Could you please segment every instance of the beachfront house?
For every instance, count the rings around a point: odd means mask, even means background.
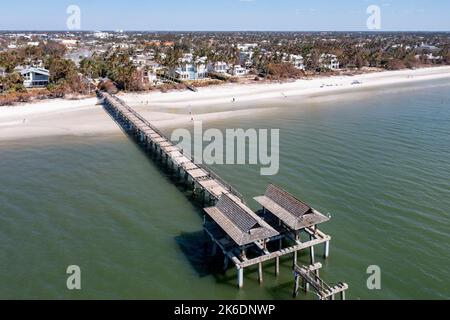
[[[206,79],[208,74],[206,62],[207,58],[203,57],[197,59],[193,61],[193,54],[186,54],[180,59],[178,67],[170,71],[170,76],[181,81],[186,81],[201,80]]]
[[[198,65],[190,63],[186,63],[175,69],[173,74],[171,75],[175,78],[179,80],[189,81],[196,80],[201,80],[206,78],[207,76],[207,70],[205,65],[203,64]]]
[[[240,52],[239,55],[239,61],[240,65],[250,68],[253,66],[253,60],[254,52],[252,51],[249,51],[245,52]]]
[[[442,56],[437,56],[432,53],[428,53],[430,54],[426,54],[425,56],[428,61],[432,63],[438,63],[442,62],[443,58]]]
[[[332,54],[322,54],[319,60],[319,63],[322,68],[332,70],[338,70],[340,67],[340,63],[336,55]]]
[[[228,64],[228,63],[221,61],[219,62],[209,63],[208,66],[208,72],[212,73],[225,74],[227,73],[230,68]]]
[[[240,65],[235,65],[230,68],[229,72],[232,76],[239,77],[244,76],[248,74],[248,70]]]
[[[237,47],[239,51],[239,63],[241,66],[245,66],[247,68],[251,68],[253,64],[253,58],[255,49],[259,46],[255,43],[249,43],[247,44],[238,44]]]
[[[436,46],[425,43],[422,42],[420,46],[417,46],[417,50],[418,49],[429,52],[435,52],[440,50],[440,48]]]
[[[146,66],[142,68],[143,72],[142,73],[143,78],[142,79],[143,84],[156,85],[160,82],[159,79],[159,73],[163,71],[163,67],[156,62],[152,61],[154,62],[149,62]]]
[[[302,55],[298,55],[290,54],[289,57],[289,61],[296,69],[301,70],[305,70],[304,58]]]
[[[50,76],[49,71],[43,68],[28,67],[21,70],[21,74],[24,80],[23,84],[25,88],[39,88],[46,87],[49,83],[49,78]]]

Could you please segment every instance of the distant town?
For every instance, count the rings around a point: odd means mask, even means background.
[[[92,95],[97,87],[111,92],[124,91],[139,91],[185,89],[195,90],[199,87],[231,82],[236,83],[248,83],[262,81],[285,81],[331,75],[352,75],[362,73],[450,64],[450,33],[350,33],[322,32],[312,33],[290,32],[124,32],[120,30],[113,32],[0,32],[0,106],[39,99],[56,98],[76,98]]]

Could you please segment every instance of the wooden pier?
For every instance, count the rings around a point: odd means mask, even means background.
[[[237,283],[239,288],[244,286],[244,269],[257,265],[259,282],[263,284],[263,264],[275,259],[275,276],[280,275],[280,258],[288,256],[292,256],[292,264],[295,275],[295,296],[299,290],[299,279],[302,278],[306,285],[311,285],[316,291],[320,299],[333,297],[340,292],[344,295],[349,286],[337,287],[330,287],[318,278],[318,266],[315,262],[315,247],[323,244],[323,257],[328,258],[331,237],[319,230],[316,226],[330,219],[275,185],[269,185],[266,195],[254,198],[264,209],[256,213],[247,206],[243,197],[238,191],[207,167],[200,163],[196,162],[194,158],[175,145],[161,132],[126,103],[114,95],[97,91],[97,95],[108,112],[130,136],[134,137],[140,145],[181,178],[186,185],[191,187],[194,195],[199,196],[205,211],[204,230],[213,243],[212,255],[216,255],[218,250],[222,251],[224,259],[224,269],[227,269],[230,262],[234,264],[237,272]],[[298,267],[298,253],[304,250],[309,250],[310,262],[314,269]],[[310,275],[315,270],[317,277]]]

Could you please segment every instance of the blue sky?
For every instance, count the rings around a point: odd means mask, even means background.
[[[169,0],[162,1],[148,0],[111,0],[107,1],[93,0],[24,0],[20,1],[2,1],[0,8],[0,30],[65,30],[67,17],[66,8],[70,5],[78,5],[81,9],[81,26],[83,30],[166,30],[170,31],[183,30],[246,30],[343,31],[366,30],[366,21],[368,17],[366,10],[369,5],[377,5],[381,8],[382,30],[387,31],[450,31],[450,1],[446,0],[319,0],[312,1],[290,0]]]

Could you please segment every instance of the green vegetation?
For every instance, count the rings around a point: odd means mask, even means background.
[[[6,76],[1,79],[3,93],[0,97],[0,104],[10,104],[14,102],[27,101],[34,97],[38,98],[49,97],[63,97],[68,94],[75,94],[73,95],[86,94],[88,91],[88,85],[73,62],[64,58],[66,51],[66,47],[51,40],[36,47],[32,46],[0,52],[0,67],[5,68]],[[38,89],[27,92],[23,85],[23,79],[19,72],[14,69],[18,66],[25,66],[27,65],[40,65],[50,71],[50,82],[47,88],[43,89]]]
[[[112,53],[101,55],[95,55],[92,57],[83,59],[80,63],[80,69],[81,73],[91,78],[107,78],[114,82],[114,83],[118,89],[128,91],[137,91],[142,89],[142,85],[141,81],[142,75],[132,63],[131,60],[131,54],[124,51],[113,51]]]

